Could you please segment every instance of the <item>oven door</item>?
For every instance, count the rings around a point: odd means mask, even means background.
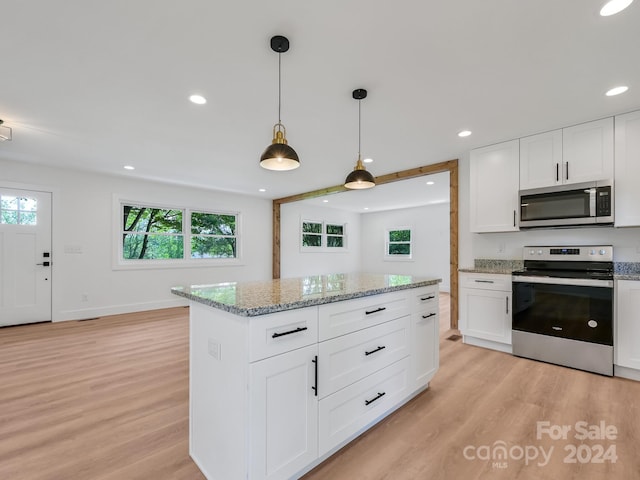
[[[613,280],[583,279],[529,276],[512,276],[513,306],[512,326],[513,330],[598,344],[613,346]]]

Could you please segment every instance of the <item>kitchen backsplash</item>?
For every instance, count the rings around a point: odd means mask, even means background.
[[[488,259],[474,259],[474,268],[479,270],[483,270],[510,271],[523,269],[523,260]]]

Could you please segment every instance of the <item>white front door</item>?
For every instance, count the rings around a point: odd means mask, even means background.
[[[52,272],[51,233],[51,193],[0,187],[0,326],[47,321],[51,321],[51,276]]]

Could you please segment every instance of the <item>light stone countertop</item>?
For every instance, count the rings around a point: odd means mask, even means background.
[[[420,277],[405,275],[355,273],[351,274],[334,274],[251,282],[229,282],[205,285],[177,286],[171,289],[173,294],[241,316],[256,316],[346,300],[395,291],[422,287],[440,283],[442,279],[434,277]]]

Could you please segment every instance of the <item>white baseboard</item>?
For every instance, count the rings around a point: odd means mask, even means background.
[[[624,367],[614,364],[614,376],[628,379],[638,381],[640,381],[640,371],[632,368]]]
[[[175,299],[151,302],[144,302],[132,304],[85,308],[83,309],[63,310],[58,312],[53,315],[53,322],[77,320],[113,315],[151,310],[184,306],[188,306],[188,300],[180,298]]]

